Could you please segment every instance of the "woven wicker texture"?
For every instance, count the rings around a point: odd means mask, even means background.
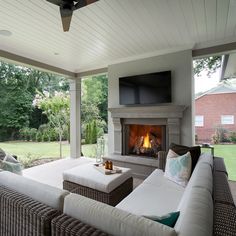
[[[63,181],[63,189],[67,190],[73,193],[79,194],[86,197],[114,206],[116,205],[130,193],[132,192],[133,188],[133,178],[131,177],[124,182],[111,192],[109,193],[102,192],[91,188],[67,181]]]
[[[158,163],[158,168],[163,170],[164,172],[165,170],[166,160],[167,156],[167,152],[165,151],[159,151],[158,154],[158,161],[159,165]]]
[[[229,185],[228,181],[227,176],[224,172],[213,171],[213,187],[214,185],[213,192],[213,198],[215,202],[223,203],[234,206],[234,202]]]
[[[224,161],[224,159],[223,158],[215,157],[214,160],[214,171],[223,172],[228,176],[228,171],[227,173],[226,167]]]
[[[73,236],[106,236],[107,234],[95,228],[81,222],[64,214],[62,215],[61,215],[52,220],[52,236],[60,236],[64,235]]]
[[[51,208],[28,197],[24,195],[18,193],[5,187],[0,185],[0,235],[3,236],[47,236],[51,235],[51,219],[60,214],[57,210]]]
[[[214,208],[214,235],[217,236],[235,236],[236,234],[236,208],[233,206],[220,203],[215,203]]]

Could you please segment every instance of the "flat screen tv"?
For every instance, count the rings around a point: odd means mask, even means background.
[[[126,77],[119,78],[119,96],[120,104],[123,105],[149,104],[170,103],[171,101],[171,71],[163,71],[165,72],[160,72],[148,74],[138,75]]]

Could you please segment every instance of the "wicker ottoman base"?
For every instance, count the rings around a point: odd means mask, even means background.
[[[79,184],[64,180],[63,183],[63,189],[67,190],[73,193],[79,194],[86,197],[114,206],[116,205],[130,193],[132,192],[133,188],[133,178],[131,177],[124,182],[115,189],[109,193],[99,191],[85,186],[79,185]]]

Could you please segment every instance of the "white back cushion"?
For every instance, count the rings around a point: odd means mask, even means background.
[[[212,235],[213,227],[213,202],[211,194],[208,190],[203,188],[193,187],[190,191],[189,198],[187,198],[185,204],[187,206],[180,210],[180,215],[176,223],[175,227],[174,227],[179,236],[208,236]]]
[[[213,170],[213,156],[209,153],[202,153],[199,158],[198,163],[206,163],[210,165]]]
[[[169,227],[148,219],[134,215],[125,211],[121,210],[100,202],[75,194],[71,194],[65,197],[64,213],[83,222],[101,230],[109,234],[116,236],[151,236],[155,235],[168,236],[176,236],[175,230]]]
[[[20,193],[25,195],[35,200],[45,204],[55,209],[62,211],[63,209],[64,197],[70,192],[63,190],[35,181],[22,176],[17,175],[13,173],[6,171],[4,171],[0,173],[0,183],[1,185]]]

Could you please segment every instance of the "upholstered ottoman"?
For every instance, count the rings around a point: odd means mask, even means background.
[[[127,168],[119,168],[123,171],[120,173],[106,175],[102,173],[95,168],[93,164],[89,163],[90,164],[81,165],[65,171],[63,173],[63,189],[70,191],[70,192],[79,194],[93,199],[113,206],[117,205],[120,201],[126,197],[133,189],[133,179],[131,175],[131,170]]]

